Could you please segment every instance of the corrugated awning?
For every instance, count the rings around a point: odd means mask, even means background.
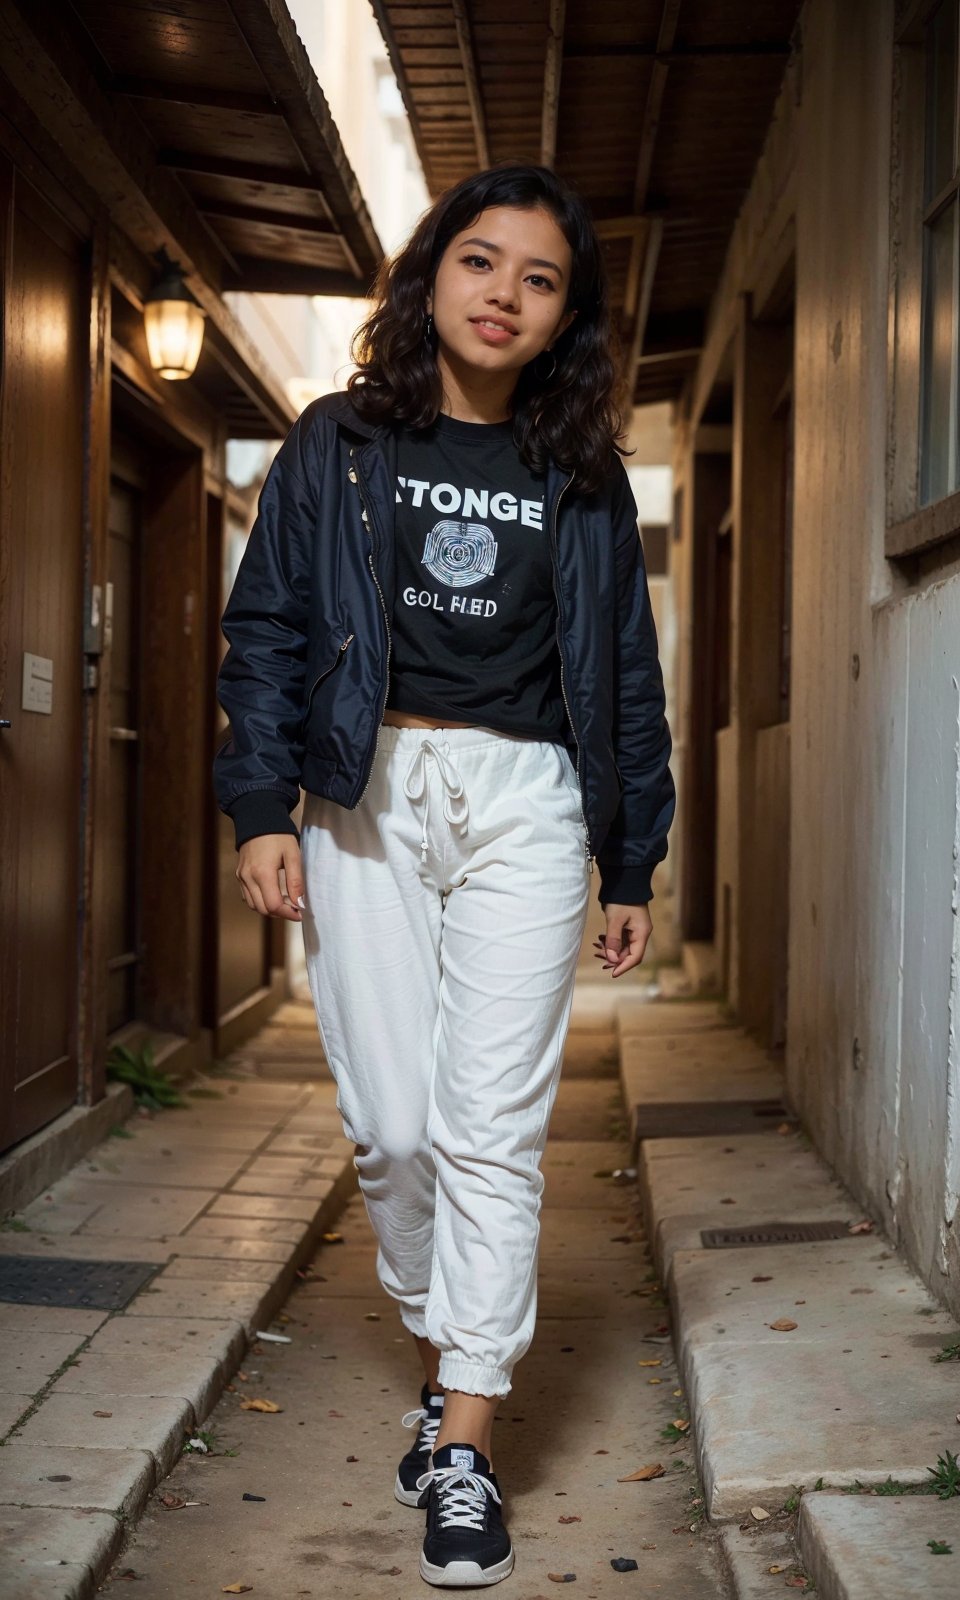
[[[513,158],[552,166],[589,200],[607,252],[614,308],[626,353],[634,403],[675,397],[699,356],[706,314],[740,205],[749,185],[782,79],[801,0],[590,0],[588,5],[549,0],[440,0],[427,4],[372,0],[411,121],[430,192],[434,197],[466,175],[496,162]]]

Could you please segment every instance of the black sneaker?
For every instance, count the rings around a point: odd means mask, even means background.
[[[411,1506],[418,1506],[421,1492],[417,1487],[417,1480],[430,1465],[430,1456],[442,1418],[445,1395],[431,1393],[425,1380],[421,1393],[421,1406],[403,1416],[402,1421],[404,1427],[419,1426],[417,1438],[400,1462],[395,1485],[395,1496],[401,1503]]]
[[[470,1444],[448,1444],[432,1453],[429,1469],[420,1476],[417,1484],[423,1491],[418,1504],[426,1509],[426,1529],[419,1564],[421,1576],[435,1586],[464,1587],[493,1584],[507,1577],[514,1568],[514,1551],[501,1517],[502,1498],[498,1482],[485,1455]]]

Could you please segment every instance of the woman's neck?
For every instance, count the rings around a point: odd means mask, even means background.
[[[451,363],[441,350],[437,355],[443,389],[441,412],[457,420],[478,423],[496,423],[510,420],[512,413],[510,404],[517,379],[517,373],[489,374],[456,362]]]

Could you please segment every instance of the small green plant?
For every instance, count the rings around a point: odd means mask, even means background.
[[[824,1481],[822,1476],[817,1479],[817,1480],[813,1487],[815,1491],[820,1491],[823,1489]]]
[[[934,1491],[940,1499],[947,1499],[960,1495],[960,1466],[957,1455],[947,1449],[944,1454],[938,1457],[936,1466],[927,1469],[932,1476]]]
[[[928,1546],[934,1555],[953,1554],[952,1547],[943,1541],[934,1539],[927,1541]]]
[[[155,1066],[152,1045],[148,1040],[136,1054],[125,1046],[115,1044],[108,1054],[106,1071],[108,1078],[126,1083],[133,1091],[137,1104],[157,1110],[167,1107],[179,1107],[187,1104],[166,1073]]]
[[[800,1492],[796,1490],[784,1503],[783,1510],[788,1513],[793,1513],[798,1509],[800,1502]]]
[[[188,1436],[183,1448],[183,1454],[200,1455],[215,1455],[227,1457],[237,1456],[239,1452],[237,1448],[223,1449],[218,1448],[219,1441],[216,1435],[209,1429],[198,1429]]]
[[[12,1215],[4,1218],[0,1224],[0,1229],[6,1231],[23,1233],[32,1231],[29,1225],[22,1219]]]
[[[113,1138],[124,1139],[131,1139],[135,1136],[132,1131],[121,1125],[113,1125],[108,1131],[108,1136]]]
[[[687,1436],[687,1427],[679,1428],[673,1422],[660,1431],[660,1437],[670,1442],[678,1442],[684,1440]]]
[[[933,1358],[935,1362],[941,1362],[951,1360],[956,1360],[960,1361],[960,1340],[951,1344],[945,1345]]]

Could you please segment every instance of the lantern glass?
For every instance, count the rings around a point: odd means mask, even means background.
[[[180,379],[190,377],[195,370],[203,341],[204,315],[200,307],[186,299],[148,301],[144,308],[145,331],[151,366],[165,379]]]

